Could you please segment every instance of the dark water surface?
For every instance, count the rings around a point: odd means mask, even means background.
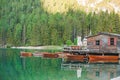
[[[109,80],[115,77],[116,77],[120,76],[120,67],[119,63],[114,63],[116,64],[110,63],[112,64],[100,64],[76,63],[65,63],[60,59],[45,59],[38,57],[22,58],[20,58],[20,51],[22,51],[23,50],[15,49],[0,49],[0,80]],[[27,51],[26,49],[25,51]]]

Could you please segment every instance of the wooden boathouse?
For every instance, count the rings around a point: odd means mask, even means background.
[[[82,45],[82,46],[77,45],[79,46],[72,46],[64,49],[64,52],[68,52],[73,55],[70,55],[70,58],[69,57],[68,55],[68,59],[69,59],[72,61],[82,61],[79,59],[85,60],[83,61],[94,62],[92,63],[97,62],[118,62],[118,61],[120,58],[120,34],[117,34],[105,32],[101,32],[96,35],[86,37],[86,46]],[[83,48],[84,47],[86,48]]]
[[[105,32],[101,32],[96,35],[86,37],[87,42],[86,40],[86,46],[73,46],[66,48],[64,48],[64,52],[69,52],[74,54],[78,54],[76,53],[81,54],[87,54],[85,53],[90,54],[119,54],[120,52],[120,34],[117,34]],[[85,47],[87,48],[82,48]]]
[[[120,34],[117,34],[105,32],[101,32],[96,35],[90,36],[87,37],[87,49],[88,49],[90,53],[103,53],[116,54],[120,53]]]

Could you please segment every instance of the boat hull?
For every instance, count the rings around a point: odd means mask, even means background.
[[[21,52],[21,57],[32,57],[34,55],[30,52]]]
[[[67,55],[67,61],[77,61],[84,62],[85,59],[85,55]]]
[[[93,60],[95,61],[89,60],[88,64],[89,63],[119,63],[119,60]]]
[[[89,58],[89,62],[102,62],[100,61],[109,62],[115,62],[119,60],[119,56],[108,56],[104,55],[106,56],[98,55],[89,55],[88,58]]]
[[[58,58],[59,56],[60,55],[56,54],[44,53],[43,56],[43,58]]]

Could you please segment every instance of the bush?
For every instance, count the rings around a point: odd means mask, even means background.
[[[73,44],[71,40],[67,40],[66,43],[67,46],[69,46]]]
[[[12,44],[6,44],[5,47],[7,48],[11,48],[12,46]]]

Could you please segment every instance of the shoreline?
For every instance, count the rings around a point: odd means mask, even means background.
[[[21,46],[19,47],[10,47],[13,49],[39,49],[37,50],[46,49],[56,49],[61,50],[63,48],[60,46],[35,46],[37,47],[31,46]]]

